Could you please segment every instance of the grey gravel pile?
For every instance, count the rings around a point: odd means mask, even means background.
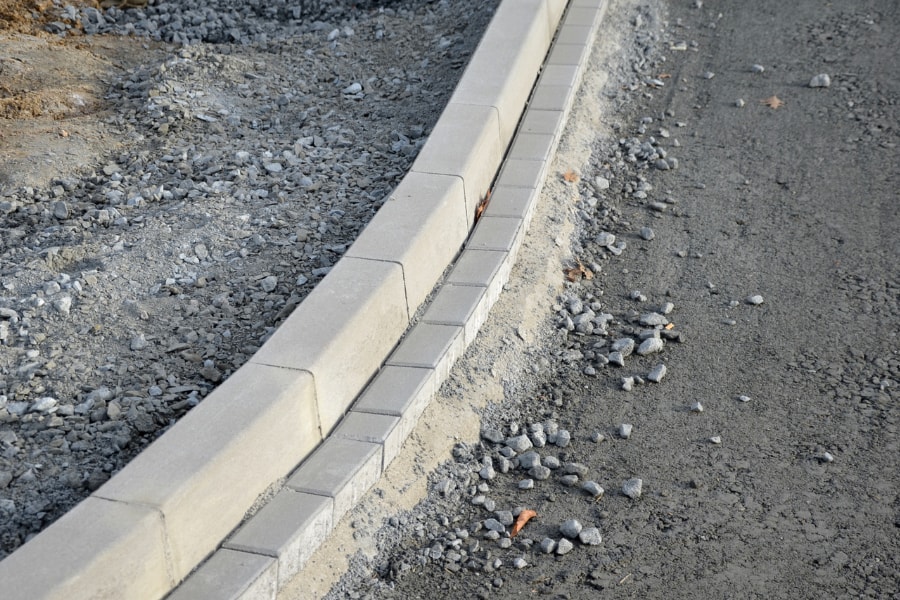
[[[99,30],[132,33],[194,44],[171,46],[164,62],[150,62],[110,83],[106,120],[120,132],[121,149],[81,175],[53,181],[45,188],[0,187],[0,560],[99,486],[242,365],[337,261],[407,171],[439,115],[497,3],[470,0],[424,3],[407,0],[387,3],[383,8],[324,3],[313,19],[284,12],[317,3],[255,2],[151,2],[147,8],[91,14]]]
[[[208,43],[215,44],[263,44],[272,40],[282,40],[329,27],[330,23],[349,17],[354,13],[367,12],[400,5],[401,10],[409,6],[395,0],[273,0],[265,2],[237,0],[185,1],[150,1],[141,7],[113,6],[105,10],[92,7],[65,5],[58,12],[59,20],[48,24],[47,32],[64,35],[79,29],[88,35],[103,34],[136,35],[164,42],[188,44]],[[333,39],[339,35],[331,33],[336,29],[328,28]]]

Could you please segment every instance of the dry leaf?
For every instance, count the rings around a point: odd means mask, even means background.
[[[589,280],[593,278],[593,272],[585,266],[579,261],[576,267],[563,270],[569,282],[576,282],[583,278]]]
[[[668,323],[665,327],[666,330],[671,330],[675,327],[674,323]]]
[[[672,77],[672,75],[668,73],[662,73],[657,77],[660,79],[667,79]]]
[[[777,109],[784,106],[784,102],[775,95],[770,97],[760,101],[760,102],[773,109]]]
[[[563,179],[567,182],[573,183],[579,181],[579,176],[574,170],[570,169],[563,174]]]
[[[487,190],[485,197],[481,201],[476,208],[475,218],[475,222],[477,222],[487,207],[489,203],[491,195],[491,190]]]
[[[521,530],[528,521],[537,516],[536,510],[524,509],[517,517],[510,531],[510,537],[515,537]]]

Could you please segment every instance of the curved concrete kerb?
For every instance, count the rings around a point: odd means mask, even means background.
[[[537,88],[533,87],[567,4],[564,0],[503,0],[447,106],[407,176],[341,260],[247,364],[89,498],[0,564],[0,587],[4,599],[158,599],[167,594],[212,555],[170,598],[274,598],[277,588],[295,574],[334,525],[381,476],[456,359],[473,338],[501,290],[529,222],[605,4],[604,0],[573,0]],[[286,478],[283,488],[268,505],[235,531],[261,493]],[[457,262],[416,327],[407,332],[411,319],[457,255]],[[493,198],[472,232],[477,208],[494,181]]]

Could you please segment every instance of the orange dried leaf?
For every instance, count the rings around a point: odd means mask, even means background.
[[[575,282],[583,278],[589,280],[593,278],[593,272],[587,268],[580,262],[579,262],[576,267],[565,269],[564,272],[568,281]]]
[[[760,102],[773,109],[777,109],[784,106],[784,102],[775,95],[770,97],[760,101]]]
[[[675,327],[674,323],[668,323],[665,327],[666,330],[670,330],[674,328]]]
[[[672,77],[672,75],[668,73],[662,73],[657,77],[660,79],[667,79]]]
[[[570,169],[563,174],[563,179],[567,182],[573,183],[579,181],[579,176],[574,170]]]
[[[491,195],[491,190],[487,190],[485,197],[481,201],[476,208],[475,221],[477,222],[487,207],[489,203]]]
[[[525,509],[517,517],[510,531],[510,537],[514,537],[518,534],[528,521],[537,516],[536,510]]]

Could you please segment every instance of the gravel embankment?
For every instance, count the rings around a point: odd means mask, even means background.
[[[148,64],[111,82],[108,97],[113,109],[100,115],[119,130],[125,149],[81,176],[56,179],[47,188],[0,188],[0,559],[98,487],[248,359],[339,258],[406,172],[440,113],[497,3],[493,1],[389,2],[380,7],[309,2],[260,4],[220,0],[212,2],[155,3],[143,9],[66,9],[55,30],[62,32],[78,17],[87,33],[127,33],[173,43],[167,61]]]

